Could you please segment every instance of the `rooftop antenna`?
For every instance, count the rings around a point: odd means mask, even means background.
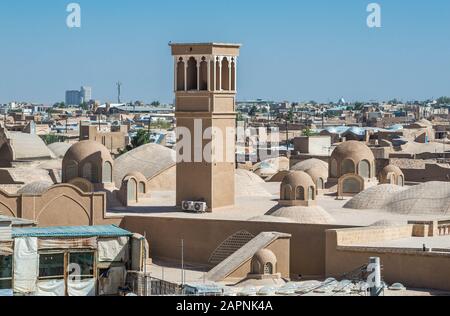
[[[121,102],[121,90],[122,84],[119,80],[116,85],[117,85],[118,99],[118,104],[122,103]]]

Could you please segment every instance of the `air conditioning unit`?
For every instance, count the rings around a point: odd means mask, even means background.
[[[207,210],[207,204],[204,202],[187,201],[183,201],[182,204],[182,209],[183,211],[199,213],[205,213]]]
[[[207,210],[207,204],[204,202],[195,202],[194,205],[194,212],[199,213],[205,213]]]
[[[194,209],[194,202],[190,201],[183,201],[182,204],[182,210],[185,211],[193,211]]]

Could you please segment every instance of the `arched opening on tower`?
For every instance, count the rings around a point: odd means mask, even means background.
[[[236,85],[236,61],[233,57],[231,65],[231,89],[232,91],[236,91],[237,90]]]
[[[230,63],[229,61],[225,56],[222,61],[222,90],[224,90],[229,91],[230,89]]]
[[[216,89],[214,90],[221,90],[221,63],[219,58],[217,58],[216,61],[216,67],[215,65],[216,71]]]
[[[192,57],[188,60],[187,75],[187,90],[197,90],[197,62],[194,57]]]
[[[201,62],[200,65],[200,90],[204,91],[208,90],[208,62],[207,62],[205,57],[203,57]]]
[[[177,91],[184,91],[185,89],[185,84],[184,80],[185,76],[185,64],[183,60],[183,58],[180,58],[178,63],[177,64],[177,88],[176,86]]]

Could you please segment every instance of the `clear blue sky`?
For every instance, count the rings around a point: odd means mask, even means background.
[[[49,103],[64,100],[64,91],[86,85],[92,86],[94,99],[115,101],[115,81],[123,82],[123,100],[134,100],[172,102],[172,62],[168,42],[206,41],[227,42],[239,42],[243,44],[239,66],[239,99],[263,98],[297,101],[307,100],[334,101],[343,96],[346,100],[421,99],[450,95],[450,0],[417,1],[413,0],[389,0],[377,1],[382,7],[382,29],[369,29],[366,24],[366,5],[373,0],[276,0],[229,0],[225,1],[205,0],[130,0],[126,1],[112,0],[0,0],[0,103],[18,100]],[[82,29],[68,29],[66,25],[66,6],[71,2],[79,2],[82,10]]]

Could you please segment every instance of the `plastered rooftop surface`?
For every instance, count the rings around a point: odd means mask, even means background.
[[[121,216],[125,215],[175,218],[209,219],[214,220],[248,220],[252,218],[262,216],[275,209],[278,205],[280,183],[264,183],[260,185],[273,195],[271,196],[237,197],[235,206],[218,210],[214,213],[198,214],[186,213],[175,207],[175,192],[151,192],[151,198],[143,200],[138,205],[130,207],[119,207],[108,210],[109,215]],[[349,209],[342,207],[351,199],[337,200],[335,196],[325,196],[318,197],[318,205],[328,212],[335,220],[335,225],[352,226],[368,226],[383,220],[388,220],[393,223],[404,224],[412,220],[441,220],[447,216],[441,215],[435,215],[431,214],[419,215],[412,214],[408,215],[403,215],[390,212],[380,209],[369,210],[363,209]]]
[[[149,266],[147,271],[151,272],[152,277],[174,283],[180,283],[181,279],[182,271],[180,263],[160,261],[155,261]],[[427,289],[407,289],[402,291],[384,290],[384,296],[449,296],[450,293],[446,292]],[[184,268],[184,279],[186,283],[197,283],[208,282],[206,278],[208,268],[205,267],[185,265]],[[254,287],[259,290],[261,288],[265,286],[271,286],[280,287],[284,284],[274,284],[273,281],[269,280],[262,282],[255,280],[248,280],[233,287],[234,292],[238,292],[245,287]],[[312,292],[304,295],[306,296],[331,296],[329,295],[340,296],[356,295],[358,294],[338,293],[318,293]],[[223,285],[229,285],[230,282],[224,282]]]
[[[352,246],[359,247],[365,247],[388,248],[394,248],[415,249],[422,249],[424,244],[427,249],[439,249],[447,251],[447,249],[450,254],[450,236],[435,236],[433,237],[415,237],[407,238],[385,241],[369,242],[362,244],[352,244]]]

